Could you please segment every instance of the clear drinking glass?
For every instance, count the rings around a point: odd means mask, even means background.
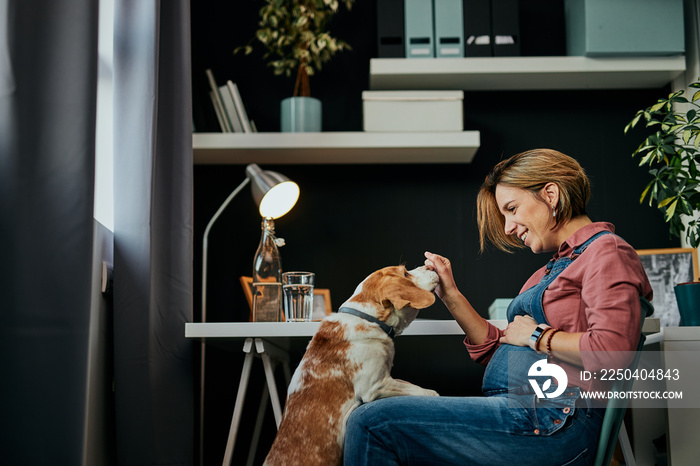
[[[314,280],[316,274],[309,272],[286,272],[282,274],[282,284],[284,299],[284,306],[285,320],[288,322],[307,322],[312,321]]]

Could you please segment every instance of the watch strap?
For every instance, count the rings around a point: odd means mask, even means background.
[[[533,332],[528,341],[528,345],[534,350],[538,352],[538,344],[546,330],[551,327],[546,324],[539,324]]]

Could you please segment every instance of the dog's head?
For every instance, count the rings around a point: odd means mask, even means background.
[[[435,300],[433,292],[438,283],[438,275],[425,267],[419,267],[409,271],[403,266],[391,266],[376,271],[371,274],[358,286],[353,295],[342,307],[351,307],[371,315],[393,327],[398,335],[409,324],[414,320],[419,310],[431,306]]]

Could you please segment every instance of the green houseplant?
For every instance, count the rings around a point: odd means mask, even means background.
[[[659,99],[656,103],[638,112],[625,129],[625,134],[641,122],[656,131],[645,139],[633,153],[632,157],[638,157],[640,166],[647,165],[652,178],[642,193],[640,203],[647,198],[650,206],[655,206],[663,213],[671,234],[680,238],[685,230],[685,240],[693,247],[698,247],[700,243],[700,221],[692,217],[700,211],[700,148],[700,106],[697,102],[700,98],[700,90],[696,91],[690,100],[683,96],[685,92],[681,90],[671,94],[666,98]],[[700,82],[690,83],[690,88],[700,89]],[[685,216],[691,217],[686,228],[683,221]]]
[[[340,0],[265,0],[265,4],[259,11],[258,29],[252,42],[261,44],[265,50],[263,58],[267,60],[275,75],[296,76],[293,97],[282,101],[282,131],[320,131],[321,108],[320,101],[311,97],[309,81],[309,77],[321,70],[323,64],[331,59],[336,53],[350,48],[346,42],[331,36],[328,30],[328,23],[340,8]],[[236,53],[242,51],[249,55],[253,49],[252,43],[235,49]],[[346,7],[350,9],[354,0],[342,0]],[[316,117],[317,121],[310,123],[308,119]]]
[[[643,191],[640,199],[641,203],[648,197],[649,206],[656,206],[664,215],[665,220],[669,225],[670,234],[680,238],[685,231],[686,243],[696,249],[700,244],[700,219],[696,216],[700,211],[700,149],[700,106],[697,102],[700,98],[700,80],[692,83],[689,87],[696,90],[690,99],[686,98],[683,90],[672,93],[666,98],[659,99],[655,104],[638,111],[632,120],[625,128],[625,134],[642,122],[655,131],[645,139],[633,153],[632,157],[639,157],[639,166],[648,165],[648,171],[652,178]],[[674,288],[683,325],[700,325],[700,281],[681,284],[677,284]]]

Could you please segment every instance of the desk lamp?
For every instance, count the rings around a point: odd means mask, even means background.
[[[258,204],[260,213],[263,218],[276,219],[286,214],[295,205],[299,195],[299,186],[280,173],[262,170],[257,164],[249,164],[246,168],[246,177],[243,181],[228,197],[222,204],[208,223],[203,236],[202,289],[202,322],[206,322],[207,273],[208,251],[208,235],[213,225],[237,194],[250,182],[254,200]]]
[[[297,202],[299,195],[299,186],[283,175],[272,171],[263,170],[256,164],[249,164],[246,168],[246,177],[243,181],[225,200],[208,223],[203,236],[202,285],[202,299],[201,304],[202,322],[206,322],[207,275],[208,253],[208,236],[213,225],[230,203],[246,185],[250,182],[254,201],[258,204],[260,213],[263,218],[276,219],[286,214]],[[205,341],[201,343],[201,383],[200,406],[200,464],[203,464],[204,401],[205,371]]]

